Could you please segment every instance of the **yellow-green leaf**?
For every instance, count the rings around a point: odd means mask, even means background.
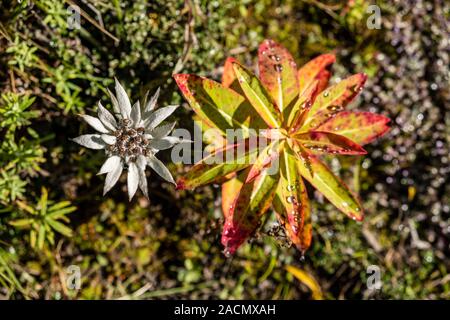
[[[252,146],[248,140],[228,145],[223,148],[218,149],[193,166],[184,177],[177,180],[177,189],[192,189],[196,187],[216,181],[231,173],[239,171],[251,165],[255,161],[258,150],[257,146]]]
[[[258,120],[259,116],[250,105],[243,96],[215,81],[194,75],[184,74],[176,74],[174,78],[187,101],[199,117],[203,121],[210,126],[218,128],[224,136],[227,129],[242,129],[245,138],[249,136],[249,128],[258,129],[263,123],[262,119]]]
[[[270,128],[279,128],[281,125],[281,116],[279,112],[272,101],[272,99],[258,78],[252,73],[234,61],[233,67],[241,87],[248,100],[256,111]]]
[[[298,167],[302,176],[307,180],[320,192],[335,206],[341,211],[353,219],[360,221],[363,219],[363,210],[357,198],[350,191],[343,181],[342,181],[332,173],[330,169],[319,160],[316,156],[309,154],[308,157],[314,176],[311,176],[310,170],[306,167],[301,165]]]
[[[308,287],[312,292],[312,298],[316,300],[322,300],[323,298],[322,290],[321,290],[320,286],[313,276],[309,274],[309,273],[294,266],[290,265],[289,265],[285,267],[288,272],[290,273],[302,283]]]

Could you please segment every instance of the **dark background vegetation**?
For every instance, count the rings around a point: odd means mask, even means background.
[[[450,299],[450,233],[449,152],[450,128],[449,105],[450,92],[449,79],[449,2],[444,0],[426,1],[386,1],[246,0],[240,1],[210,0],[90,0],[76,1],[82,10],[81,30],[69,30],[67,23],[71,1],[36,0],[0,1],[0,298],[29,299],[203,298],[312,299],[311,289],[286,270],[286,265],[294,265],[316,280],[325,298],[367,299],[404,298]],[[93,113],[97,100],[108,104],[106,88],[113,88],[113,77],[118,76],[136,101],[146,91],[161,87],[160,105],[179,102],[183,106],[174,115],[181,127],[192,128],[192,112],[183,101],[171,77],[174,72],[196,73],[219,80],[225,58],[231,55],[249,65],[255,65],[257,45],[265,38],[271,38],[287,46],[300,66],[320,53],[333,52],[337,55],[333,80],[358,72],[367,72],[369,79],[360,97],[351,107],[388,115],[392,120],[392,130],[388,135],[367,147],[368,156],[333,160],[330,165],[362,198],[367,216],[363,223],[358,223],[346,218],[312,189],[314,229],[313,245],[303,258],[295,248],[285,248],[281,240],[267,235],[275,220],[271,217],[250,243],[244,245],[233,258],[225,259],[220,242],[221,218],[219,186],[212,186],[179,192],[153,174],[149,178],[150,202],[140,194],[129,204],[123,179],[105,198],[100,195],[104,176],[95,176],[103,160],[103,153],[82,148],[68,140],[90,130],[75,116],[79,113]],[[31,225],[20,225],[19,219],[32,219],[35,229],[44,223],[41,216],[30,213],[26,206],[39,210],[45,200],[45,189],[51,202],[68,209],[59,221],[68,228],[44,226],[46,236],[34,243]],[[81,290],[69,290],[66,270],[69,265],[79,265],[82,273]],[[368,265],[378,265],[381,271],[382,290],[367,290]],[[366,24],[369,4],[378,4],[381,9],[381,28],[370,30]],[[170,164],[170,152],[162,156],[176,178],[188,170],[187,166]]]

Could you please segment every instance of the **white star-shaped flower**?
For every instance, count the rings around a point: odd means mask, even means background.
[[[104,149],[108,157],[102,166],[98,174],[106,174],[106,178],[103,192],[104,196],[118,181],[124,168],[127,167],[128,173],[127,180],[129,200],[131,200],[139,187],[148,199],[148,188],[145,170],[148,165],[165,180],[175,184],[174,180],[170,172],[161,161],[156,158],[155,154],[160,150],[168,149],[178,143],[188,141],[169,135],[175,127],[175,122],[159,125],[176,110],[177,106],[169,106],[156,109],[156,105],[159,94],[159,88],[147,103],[146,96],[143,111],[138,100],[132,107],[129,98],[119,81],[115,78],[115,86],[116,96],[108,90],[112,101],[115,117],[98,102],[98,118],[87,115],[80,116],[99,133],[93,134],[84,134],[72,140],[85,147],[93,149]]]

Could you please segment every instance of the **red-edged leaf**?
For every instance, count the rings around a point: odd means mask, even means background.
[[[300,144],[296,142],[289,146],[294,150],[295,154],[296,152],[297,157],[303,164],[303,165],[309,172],[312,178],[314,175],[314,173],[312,169],[310,158],[311,152],[305,148]]]
[[[288,110],[288,116],[285,116],[285,122],[287,127],[289,127],[291,132],[295,132],[303,123],[306,119],[308,112],[312,105],[316,97],[319,92],[319,80],[314,80],[308,87],[292,108],[293,109]]]
[[[325,70],[320,71],[316,77],[316,79],[318,82],[318,92],[322,92],[324,90],[328,87],[329,80],[331,77],[331,72],[327,71],[329,70],[323,69]]]
[[[275,193],[279,178],[278,174],[272,174],[267,168],[255,179],[250,183],[244,184],[232,205],[229,213],[226,217],[221,241],[225,248],[226,255],[233,254],[242,243],[258,228],[260,220],[264,213],[268,210],[271,205],[273,197]]]
[[[237,79],[235,72],[234,73],[233,63],[239,63],[235,58],[229,57],[228,57],[225,62],[222,77],[222,85],[229,88],[233,90],[239,94],[245,97],[245,95]],[[257,119],[263,121],[261,122],[265,124],[263,120],[258,117]],[[252,126],[249,127],[253,128]]]
[[[260,44],[258,52],[258,57],[259,73],[260,79],[281,112],[296,98],[298,97],[299,87],[297,73],[297,66],[292,56],[284,47],[272,40],[266,39]]]
[[[205,78],[194,75],[184,74],[175,74],[174,78],[187,101],[202,121],[213,127],[217,127],[224,135],[227,129],[242,129],[245,137],[249,136],[248,135],[250,121],[255,118],[259,117],[243,96],[230,89],[225,87],[221,84]]]
[[[231,64],[237,60],[231,57],[228,57],[225,62],[222,77],[222,85],[228,88],[229,87],[233,84],[233,82],[237,81],[237,78],[234,72],[233,65]]]
[[[231,144],[217,150],[194,165],[183,178],[178,179],[177,184],[177,189],[190,189],[216,181],[226,176],[231,173],[239,171],[251,165],[256,159],[258,149],[257,146],[253,146],[246,140],[235,144]]]
[[[212,153],[214,150],[222,148],[227,144],[227,139],[220,130],[215,127],[211,126],[207,123],[202,121],[198,115],[194,114],[193,117],[194,123],[200,128],[201,128],[203,140],[207,145],[205,148],[205,151]]]
[[[281,202],[284,211],[280,213],[284,218],[285,229],[292,242],[297,248],[303,252],[310,246],[312,234],[312,228],[310,212],[310,206],[307,191],[300,174],[299,167],[303,165],[298,159],[295,154],[290,148],[286,148],[281,157],[281,169],[280,182],[277,191],[278,198]]]
[[[275,106],[270,96],[258,78],[251,72],[236,62],[232,62],[233,66],[240,85],[248,100],[256,111],[270,128],[279,128],[281,125],[281,115]]]
[[[299,85],[300,91],[301,96],[311,83],[316,79],[320,80],[321,86],[325,81],[325,85],[327,85],[330,73],[325,69],[335,62],[335,56],[332,54],[322,54],[307,63],[299,69],[298,74]]]
[[[284,141],[275,140],[270,143],[267,147],[262,149],[257,158],[254,164],[250,167],[250,171],[246,179],[245,183],[248,183],[252,181],[265,169],[273,165],[273,170],[278,170],[276,161],[278,161],[280,151],[281,151],[284,145]]]
[[[330,169],[315,156],[311,154],[309,156],[309,160],[314,176],[311,176],[310,170],[303,166],[298,167],[301,174],[308,181],[331,202],[331,203],[348,216],[355,220],[361,221],[363,218],[363,210],[356,196],[353,195],[343,181],[342,181],[332,173]]]
[[[349,139],[343,136],[334,133],[319,131],[309,131],[309,132],[297,134],[293,137],[304,147],[314,152],[323,153],[337,154],[344,155],[357,155],[368,154],[361,146]]]
[[[317,97],[309,112],[308,117],[303,125],[300,129],[302,132],[310,129],[316,128],[333,116],[344,109],[347,104],[360,92],[367,78],[365,74],[360,73],[349,77],[341,81],[337,84],[326,89],[321,93]]]
[[[368,112],[359,112],[346,111],[338,113],[335,117],[333,117],[317,128],[317,130],[335,133],[345,137],[361,145],[366,144],[385,134],[390,129],[388,125],[390,119],[381,115]]]

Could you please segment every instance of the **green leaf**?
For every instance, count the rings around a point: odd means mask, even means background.
[[[334,117],[330,119],[317,128],[317,130],[335,133],[345,137],[361,145],[366,144],[385,134],[389,129],[388,123],[390,122],[390,119],[381,115],[368,112],[358,112],[344,111],[339,113]]]
[[[252,164],[257,155],[258,150],[257,146],[251,146],[248,140],[228,145],[223,148],[218,149],[193,166],[186,175],[177,181],[177,189],[190,189],[216,181],[230,174],[246,168]],[[227,155],[232,159],[227,159]]]
[[[258,54],[259,76],[262,83],[275,102],[279,111],[283,112],[292,101],[298,97],[299,91],[299,86],[297,74],[297,66],[292,56],[284,47],[272,40],[266,39],[261,44],[259,47]]]
[[[280,128],[281,124],[280,114],[273,103],[271,98],[258,78],[252,73],[234,61],[233,66],[234,70],[242,89],[252,106],[270,128]]]
[[[24,202],[20,201],[16,201],[16,203],[20,209],[21,209],[28,212],[29,213],[34,215],[38,213],[35,210],[35,209],[28,205]]]
[[[358,200],[350,191],[343,181],[342,181],[332,173],[330,169],[325,165],[315,156],[310,154],[309,159],[314,176],[312,176],[309,170],[303,165],[298,166],[301,175],[307,180],[320,192],[335,206],[341,211],[353,219],[360,221],[363,219],[363,210]]]
[[[30,233],[30,245],[33,249],[34,248],[36,247],[37,235],[37,234],[35,230],[31,230]]]
[[[51,214],[47,214],[47,217],[56,220],[66,215],[67,214],[72,212],[76,210],[77,208],[74,206],[70,206],[72,207],[62,208],[64,209],[59,209],[50,213]]]
[[[30,225],[33,221],[33,219],[19,219],[11,221],[10,220],[9,224],[16,227],[25,227]]]
[[[307,191],[300,174],[299,166],[303,166],[292,150],[287,146],[281,157],[281,176],[277,191],[277,199],[281,204],[283,211],[277,213],[284,223],[286,232],[292,242],[299,250],[303,252],[307,250],[311,244],[312,230],[310,207]]]
[[[45,238],[46,233],[45,226],[46,225],[40,224],[38,230],[37,247],[39,249],[43,249]]]
[[[216,127],[225,135],[227,129],[242,129],[245,138],[249,136],[249,128],[258,129],[263,123],[261,118],[258,122],[259,115],[256,113],[243,96],[217,82],[194,75],[184,74],[176,74],[174,78],[187,101],[199,117],[203,121],[209,126]]]
[[[48,193],[47,189],[44,187],[42,187],[41,190],[41,197],[38,203],[38,207],[40,208],[40,213],[43,217],[45,215],[47,211]]]
[[[47,220],[48,223],[53,229],[67,237],[71,237],[72,235],[72,231],[70,228],[59,222],[54,220]]]

